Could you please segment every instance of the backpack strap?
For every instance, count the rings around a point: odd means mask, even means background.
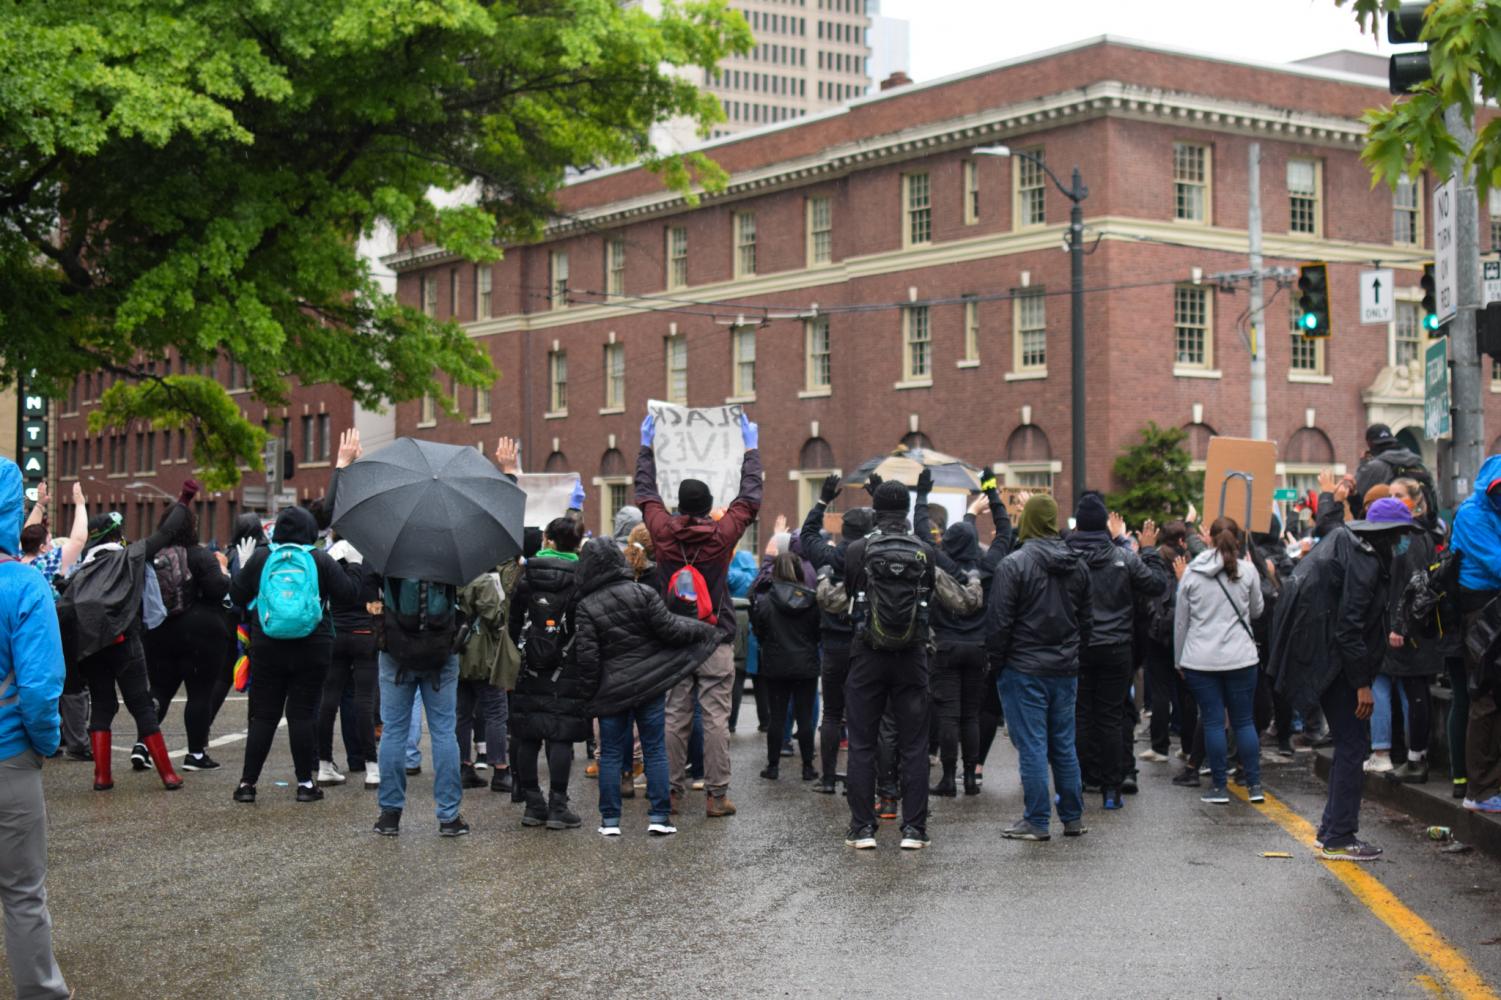
[[[1230,605],[1237,621],[1246,632],[1247,635],[1255,642],[1254,634],[1250,627],[1242,616],[1239,609],[1234,600],[1225,586],[1221,575],[1216,574],[1215,579]]]

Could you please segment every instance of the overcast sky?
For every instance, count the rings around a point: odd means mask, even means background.
[[[911,21],[912,78],[926,80],[1107,33],[1177,47],[1257,61],[1282,62],[1343,48],[1369,52],[1378,51],[1374,36],[1362,35],[1348,4],[1338,8],[1332,0],[882,0],[881,13]]]

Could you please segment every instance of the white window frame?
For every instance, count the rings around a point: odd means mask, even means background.
[[[805,377],[803,391],[798,394],[802,398],[832,394],[832,350],[830,320],[828,316],[819,316],[804,321],[804,343]],[[815,342],[822,337],[821,346]],[[821,351],[814,349],[819,346],[823,347]]]
[[[1046,376],[1048,351],[1047,332],[1047,300],[1042,290],[1016,295],[1013,301],[1013,348],[1012,371],[1015,375],[1037,377]],[[1042,363],[1027,362],[1027,333],[1042,333]],[[1041,323],[1036,323],[1027,313],[1033,306],[1041,308]]]
[[[436,401],[433,395],[429,392],[423,394],[420,400],[419,411],[418,427],[431,427],[437,424]]]
[[[1326,346],[1327,338],[1308,338],[1303,336],[1299,321],[1302,312],[1297,305],[1297,300],[1294,296],[1290,301],[1289,334],[1290,352],[1288,370],[1288,380],[1292,382],[1326,382]],[[1315,363],[1313,368],[1299,367],[1294,364],[1299,349],[1307,350],[1311,346]]]
[[[1034,228],[1046,225],[1047,176],[1045,170],[1026,156],[1012,155],[1013,215],[1013,230],[1020,230]],[[1043,149],[1039,147],[1020,151],[1045,161]],[[1035,201],[1039,216],[1034,218],[1031,212]]]
[[[756,327],[751,326],[730,327],[732,352],[732,394],[728,402],[750,402],[755,400]]]
[[[826,469],[796,469],[788,471],[788,479],[795,484],[797,499],[796,523],[800,524],[819,500],[823,481],[830,475],[843,476],[842,468],[828,468]]]
[[[688,261],[687,257],[688,241],[686,226],[671,226],[666,229],[667,257],[668,262],[665,285],[670,291],[688,286]]]
[[[828,196],[810,196],[806,202],[807,232],[807,242],[806,255],[808,267],[826,266],[833,262],[832,245],[832,199]]]
[[[962,162],[963,221],[965,225],[973,225],[978,223],[980,215],[980,192],[977,162],[972,159],[967,159]]]
[[[1492,187],[1488,189],[1487,206],[1490,239],[1489,250],[1501,250],[1501,188]]]
[[[1288,232],[1292,235],[1319,238],[1323,236],[1323,200],[1322,196],[1323,168],[1322,160],[1310,157],[1291,157],[1288,161],[1288,172],[1287,185],[1289,212]],[[1293,190],[1291,174],[1294,164],[1310,164],[1313,171],[1313,190],[1311,195]],[[1298,200],[1312,200],[1312,230],[1298,229],[1294,228],[1294,203]]]
[[[632,478],[628,476],[609,476],[607,477],[594,477],[592,482],[599,490],[599,507],[601,515],[599,537],[608,538],[614,533],[613,519],[620,507],[632,505],[633,501],[631,494]],[[624,488],[624,503],[617,506],[612,502],[611,491],[614,486]]]
[[[548,417],[566,416],[568,411],[567,370],[567,351],[560,348],[548,352],[548,412],[544,415]]]
[[[734,278],[754,277],[757,273],[756,220],[754,212],[737,212],[733,214],[734,248]]]
[[[933,241],[932,196],[931,175],[925,171],[902,175],[903,233],[903,245],[907,247],[930,245]]]
[[[1198,225],[1210,225],[1212,221],[1212,148],[1208,144],[1182,141],[1173,143],[1173,175],[1174,221]],[[1185,165],[1184,152],[1195,151],[1199,159],[1199,176],[1197,180],[1181,170]],[[1182,214],[1186,194],[1194,193],[1190,189],[1196,190],[1199,201],[1197,215]]]
[[[492,318],[493,314],[493,267],[489,264],[478,264],[475,269],[476,281],[476,320],[482,320]]]
[[[623,343],[617,342],[603,344],[603,360],[604,402],[600,414],[624,412],[625,402],[625,352]]]
[[[902,380],[898,387],[928,386],[933,383],[934,349],[931,308],[925,305],[911,305],[902,309]],[[922,357],[922,365],[916,364],[919,352]]]
[[[1172,311],[1173,343],[1173,370],[1175,375],[1203,375],[1207,373],[1217,375],[1214,368],[1214,330],[1213,301],[1208,286],[1178,285],[1173,287]],[[1180,323],[1179,296],[1185,293],[1202,297],[1202,358],[1198,361],[1179,361],[1178,330],[1195,328],[1198,324]]]
[[[1421,247],[1424,241],[1424,186],[1422,177],[1410,178],[1405,174],[1400,177],[1396,186],[1393,190],[1393,241],[1394,245]],[[1403,204],[1401,200],[1404,190],[1411,192],[1411,203]],[[1404,231],[1410,229],[1412,239],[1404,239]]]
[[[687,406],[688,396],[688,351],[686,333],[671,334],[664,338],[664,361],[666,374],[665,389],[665,401]],[[674,379],[677,372],[681,373],[682,390],[680,394],[674,391]],[[680,359],[681,365],[676,364]]]
[[[473,414],[470,420],[470,424],[481,424],[490,423],[492,419],[492,408],[491,393],[492,387],[486,386],[478,386],[474,388]]]
[[[605,239],[606,294],[608,299],[614,300],[623,297],[625,293],[625,268],[626,244],[623,236],[616,235]]]
[[[438,302],[438,286],[436,274],[428,273],[421,276],[420,283],[420,309],[427,317],[437,318]]]
[[[1423,328],[1421,300],[1400,293],[1396,296],[1392,322],[1389,324],[1388,347],[1388,364],[1394,366],[1398,365],[1397,354],[1398,339],[1405,343],[1416,343],[1415,358],[1421,362],[1427,347],[1432,339]],[[1412,317],[1416,338],[1399,338],[1398,334],[1402,326],[1402,318],[1405,314]]]
[[[569,274],[569,251],[557,250],[551,252],[550,258],[549,281],[551,308],[556,311],[568,307]]]

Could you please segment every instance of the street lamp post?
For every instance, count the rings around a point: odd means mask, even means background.
[[[1088,195],[1088,189],[1083,185],[1078,167],[1073,168],[1070,186],[1066,186],[1041,158],[1028,152],[998,145],[973,149],[973,155],[1024,158],[1037,165],[1052,181],[1061,193],[1071,201],[1069,248],[1071,260],[1071,400],[1072,440],[1071,457],[1073,490],[1075,504],[1083,491],[1086,465],[1085,386],[1083,283],[1083,221],[1082,202]]]

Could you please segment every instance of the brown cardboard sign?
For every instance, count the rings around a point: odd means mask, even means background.
[[[1203,525],[1207,526],[1220,516],[1228,516],[1250,530],[1264,532],[1271,530],[1273,514],[1273,498],[1276,476],[1277,446],[1275,442],[1215,436],[1210,439],[1205,468],[1205,496],[1202,508]],[[1245,483],[1238,477],[1225,481],[1231,472],[1242,472],[1252,477],[1251,517],[1246,509]],[[1224,491],[1224,506],[1221,510],[1222,486]]]

